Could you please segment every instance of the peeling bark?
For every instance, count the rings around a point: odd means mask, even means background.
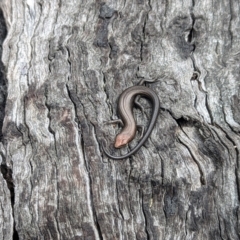
[[[139,239],[240,239],[239,213],[240,175],[239,171],[240,127],[240,115],[239,52],[240,6],[238,1],[211,1],[207,0],[197,1],[140,0],[114,1],[107,0],[103,2],[91,0],[64,1],[0,0],[0,39],[2,62],[0,66],[0,135],[1,177],[0,239]],[[138,143],[137,137],[125,149],[117,150],[113,148],[114,137],[120,130],[120,126],[105,125],[106,121],[117,119],[117,97],[124,90],[143,79],[157,79],[153,84],[146,84],[158,94],[161,104],[158,120],[150,138],[137,154],[123,161],[116,161],[106,158],[101,149],[101,142],[106,139],[110,153],[116,155],[126,153]],[[133,108],[138,124],[148,125],[152,107],[147,100],[140,99],[145,112]]]

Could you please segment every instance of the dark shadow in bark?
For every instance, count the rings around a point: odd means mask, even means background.
[[[6,76],[5,67],[2,61],[1,60],[3,47],[2,46],[5,39],[7,35],[7,28],[2,9],[0,9],[0,141],[3,141],[3,135],[2,130],[3,122],[5,115],[5,111],[7,92],[7,81]],[[1,160],[3,161],[0,167],[0,169],[4,179],[6,180],[7,185],[10,192],[12,209],[14,208],[14,186],[12,176],[12,169],[7,166],[4,162],[4,158]],[[14,223],[13,236],[12,240],[18,240],[19,238],[18,234],[15,228],[15,224]]]

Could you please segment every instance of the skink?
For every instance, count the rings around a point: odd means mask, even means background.
[[[113,156],[108,153],[103,146],[103,150],[108,157],[116,160],[120,160],[129,157],[138,151],[148,138],[152,131],[157,119],[159,111],[160,106],[159,99],[155,92],[148,87],[142,86],[137,85],[129,88],[124,91],[120,96],[118,104],[118,111],[124,126],[121,132],[116,136],[115,143],[115,148],[120,148],[130,142],[135,136],[137,129],[136,122],[133,116],[133,107],[135,98],[139,95],[148,98],[152,103],[153,108],[152,115],[149,125],[144,135],[139,142],[130,152],[125,155],[119,156]]]

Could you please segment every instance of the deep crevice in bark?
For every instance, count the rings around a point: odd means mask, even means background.
[[[193,14],[191,14],[192,23],[191,30],[190,28],[189,33],[187,39],[188,43],[192,45],[193,49],[192,48],[192,53],[193,53],[196,47],[194,43],[194,30],[195,32],[194,28],[195,22],[195,18]]]
[[[0,167],[1,167],[1,172],[3,176],[3,177],[6,181],[9,191],[10,191],[11,201],[12,207],[14,204],[14,186],[12,176],[12,169],[5,164],[2,163]]]
[[[5,39],[7,35],[7,28],[5,20],[2,9],[0,7],[0,140],[2,143],[3,139],[3,135],[2,130],[3,122],[5,115],[5,110],[7,94],[7,81],[5,67],[1,59],[2,55],[2,50],[3,50],[2,46]],[[5,179],[10,193],[12,210],[13,219],[14,219],[14,196],[15,198],[14,189],[14,185],[12,175],[12,169],[6,165],[5,161],[4,160],[4,156],[1,157],[3,157],[3,161],[0,166],[1,173],[4,179]],[[14,240],[18,240],[19,238],[18,233],[16,230],[15,225],[15,221],[13,220],[13,234],[12,239]]]
[[[5,164],[2,163],[0,167],[1,172],[3,177],[6,181],[8,189],[9,189],[11,200],[12,209],[13,219],[14,217],[14,200],[15,196],[14,191],[14,185],[12,175],[12,169]],[[19,238],[18,233],[15,228],[15,222],[14,220],[13,239],[14,240],[18,240]]]
[[[80,142],[82,150],[83,155],[84,157],[84,161],[87,172],[89,178],[89,182],[90,188],[89,186],[90,194],[90,198],[91,206],[93,214],[94,221],[97,232],[100,239],[101,240],[103,240],[103,237],[97,214],[94,204],[94,196],[92,188],[92,178],[91,178],[89,166],[86,158],[85,149],[85,145],[84,141],[83,132],[81,128],[81,137]],[[78,125],[79,128],[80,126],[80,124],[77,115],[77,106],[76,101],[74,98],[74,96],[71,91],[69,86],[66,83],[66,87],[68,94],[69,98],[72,103],[74,107],[75,115],[75,121]],[[92,123],[92,125],[94,129],[94,125]]]
[[[191,150],[191,148],[183,141],[179,138],[178,139],[179,143],[181,143],[186,148],[188,152],[191,156],[194,162],[197,164],[200,175],[200,181],[202,185],[206,185],[206,179],[204,175],[204,172],[200,164],[198,159],[196,158]],[[188,121],[182,117],[183,118],[181,118],[175,121],[178,123],[178,124],[181,130],[186,136],[188,139],[188,137],[183,128],[181,127],[184,126],[186,123],[189,124],[189,121]],[[194,124],[193,122],[190,124]]]
[[[148,230],[148,218],[146,213],[145,210],[144,202],[143,202],[144,200],[143,191],[140,191],[140,193],[142,204],[141,202],[142,206],[142,210],[144,218],[145,224],[145,231],[147,238],[147,240],[150,240],[150,234]]]
[[[0,8],[0,130],[0,141],[4,140],[3,139],[2,129],[4,116],[5,116],[5,109],[7,93],[7,80],[5,74],[5,68],[2,61],[1,62],[2,50],[2,46],[3,42],[7,35],[7,29],[5,21],[2,10]]]
[[[146,16],[145,15],[142,31],[142,38],[140,44],[140,57],[142,63],[144,57],[143,56],[144,47],[145,41],[146,28],[147,18],[147,13]]]

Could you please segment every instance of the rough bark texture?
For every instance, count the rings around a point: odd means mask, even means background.
[[[0,6],[4,14],[0,16],[0,44],[5,37],[1,53],[3,63],[0,67],[5,73],[0,76],[0,110],[5,108],[0,151],[1,160],[0,213],[0,239],[107,239],[151,240],[169,239],[240,239],[239,197],[240,101],[239,65],[240,55],[240,4],[238,0],[184,0],[180,1],[164,0],[78,0],[72,1],[50,0],[0,0]],[[117,118],[117,98],[124,89],[138,83],[142,79],[155,79],[159,81],[147,85],[156,91],[162,104],[157,123],[150,138],[137,154],[125,160],[114,161],[105,157],[101,149],[101,141],[107,139],[111,153],[116,155],[125,153],[130,149],[115,150],[112,145],[114,137],[121,127],[103,124],[109,120]],[[134,109],[138,123],[147,125],[151,114],[151,105],[142,98],[145,113]],[[5,86],[7,80],[7,96],[5,105]],[[138,142],[136,138],[128,147],[132,147]],[[3,118],[0,114],[0,126]]]

